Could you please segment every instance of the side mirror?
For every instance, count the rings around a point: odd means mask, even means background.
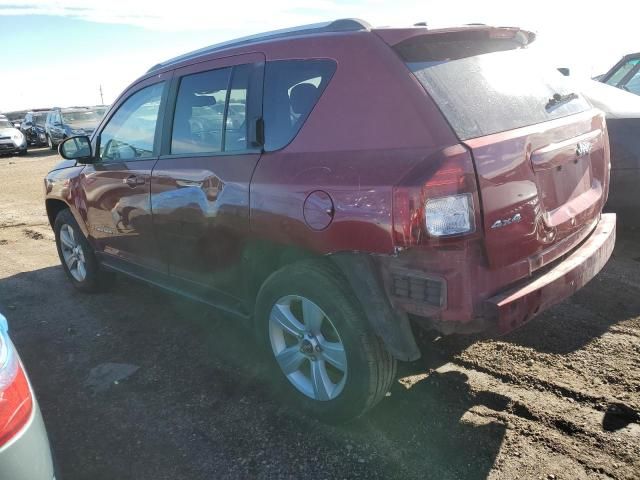
[[[80,163],[89,164],[93,162],[93,158],[90,140],[88,136],[74,136],[66,139],[60,144],[58,150],[60,155],[65,159],[74,160]]]
[[[563,75],[566,76],[570,76],[570,69],[565,67],[561,67],[559,68],[556,69]]]

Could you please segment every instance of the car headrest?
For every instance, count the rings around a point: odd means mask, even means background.
[[[309,112],[313,106],[318,96],[318,88],[309,83],[301,83],[292,88],[290,95],[290,104],[293,112],[298,115],[305,114]]]

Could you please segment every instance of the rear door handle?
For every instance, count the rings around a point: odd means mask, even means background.
[[[145,181],[144,177],[140,177],[135,175],[132,175],[122,180],[124,181],[122,182],[133,188],[140,185],[144,185]]]

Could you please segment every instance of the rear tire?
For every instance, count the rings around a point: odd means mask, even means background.
[[[64,209],[57,216],[54,223],[54,230],[57,249],[62,266],[66,274],[75,288],[82,292],[93,293],[105,290],[113,283],[114,274],[101,269],[92,247],[83,234],[70,210]]]
[[[256,307],[255,326],[259,342],[269,358],[277,391],[285,391],[296,407],[326,423],[340,423],[357,418],[372,408],[385,396],[396,376],[397,364],[380,339],[372,331],[359,303],[352,293],[350,286],[335,267],[322,261],[304,261],[281,269],[269,277],[259,293]]]

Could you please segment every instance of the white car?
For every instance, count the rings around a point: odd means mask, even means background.
[[[23,133],[18,129],[5,117],[0,117],[0,154],[12,154],[25,155],[27,152],[27,140]]]
[[[0,480],[55,480],[54,467],[48,438],[42,417],[30,383],[18,354],[9,337],[6,318],[0,313]]]

